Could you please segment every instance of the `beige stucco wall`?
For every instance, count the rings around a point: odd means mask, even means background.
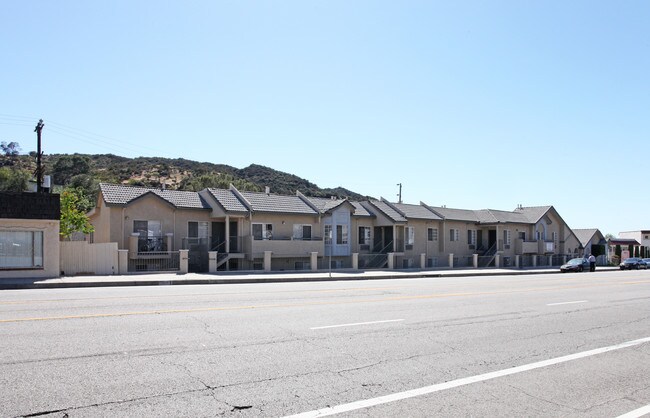
[[[431,228],[438,229],[438,240],[440,240],[440,234],[441,224],[439,221],[435,221],[415,219],[409,219],[407,224],[404,229],[404,234],[401,238],[406,246],[407,238],[406,227],[414,227],[414,238],[413,249],[409,250],[405,247],[404,254],[407,258],[418,257],[422,254],[426,254],[427,256],[440,255],[439,241],[428,241],[428,229]]]
[[[314,251],[322,255],[324,250],[323,237],[323,227],[320,217],[311,215],[294,214],[255,213],[248,219],[242,219],[242,234],[244,242],[244,251],[253,257],[259,257],[263,251],[273,251],[273,257],[282,257],[303,255]],[[252,224],[272,224],[272,240],[252,240]],[[293,229],[295,224],[302,225],[311,225],[312,233],[312,241],[292,240],[293,234]]]
[[[319,216],[296,214],[254,213],[244,224],[243,236],[252,236],[252,229],[251,225],[254,223],[272,224],[273,228],[273,239],[290,239],[293,235],[293,224],[304,224],[312,226],[312,237],[323,237],[323,228]]]
[[[374,233],[373,229],[374,225],[373,218],[365,217],[357,217],[351,216],[351,229],[350,233],[351,253],[367,253],[371,252],[373,247]],[[370,235],[369,250],[361,250],[359,243],[359,227],[370,227]]]
[[[60,273],[59,220],[42,220],[20,219],[0,219],[0,230],[5,229],[13,231],[43,231],[43,268],[13,270],[7,269],[0,269],[0,279],[5,278],[47,278],[58,277]]]

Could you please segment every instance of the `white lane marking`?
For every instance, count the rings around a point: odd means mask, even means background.
[[[635,410],[619,416],[619,417],[616,418],[638,418],[650,413],[650,405],[646,405],[648,406],[645,406]]]
[[[454,388],[532,370],[559,364],[608,352],[640,345],[644,343],[650,342],[650,337],[630,341],[615,345],[595,349],[533,363],[455,380],[447,382],[383,396],[315,410],[289,416],[293,418],[314,417],[327,416],[361,409],[406,399]]]
[[[386,323],[404,321],[404,319],[396,319],[392,320],[386,320],[380,321],[366,322],[356,323],[344,324],[327,326],[317,327],[313,327],[309,329],[311,330],[315,330],[341,327],[356,326],[373,324]]]
[[[546,305],[548,306],[554,306],[572,304],[585,303],[589,301],[585,300],[581,300],[579,301],[572,301],[568,302],[552,303]]]

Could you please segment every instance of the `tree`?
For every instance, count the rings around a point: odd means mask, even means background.
[[[72,234],[76,232],[81,232],[85,234],[93,232],[94,228],[91,224],[85,212],[85,208],[92,206],[88,197],[84,195],[83,189],[79,188],[67,188],[60,195],[61,216],[60,223],[60,234],[64,239],[69,239]]]
[[[30,176],[28,172],[14,168],[0,167],[0,191],[22,192],[27,190]]]
[[[11,157],[19,155],[21,148],[18,142],[12,142],[8,143],[5,141],[0,142],[0,147],[5,154],[6,156],[10,156]]]
[[[73,177],[82,174],[90,174],[91,170],[91,162],[90,158],[84,155],[75,154],[73,155],[64,155],[57,159],[52,168],[54,184],[67,185]]]

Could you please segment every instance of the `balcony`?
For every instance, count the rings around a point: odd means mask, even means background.
[[[322,237],[304,238],[294,238],[290,236],[282,237],[275,236],[271,239],[256,239],[252,236],[249,236],[244,238],[247,243],[246,250],[251,249],[247,252],[254,258],[260,258],[265,251],[272,251],[274,257],[303,257],[312,252],[317,252],[324,255],[324,241]]]
[[[519,239],[515,242],[516,248],[516,253],[521,255],[526,254],[551,254],[555,253],[555,245],[553,241],[536,240],[532,241],[526,241]]]

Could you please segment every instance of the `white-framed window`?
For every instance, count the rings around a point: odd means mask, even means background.
[[[361,245],[369,245],[371,241],[371,228],[369,227],[362,226],[360,227],[359,228],[359,238],[358,236],[359,242],[357,242]]]
[[[505,246],[506,249],[509,249],[511,244],[511,231],[509,230],[504,230],[503,233],[503,242]]]
[[[0,231],[0,269],[23,268],[43,268],[43,231],[13,231]]]
[[[405,227],[405,244],[407,245],[411,245],[411,247],[414,243],[415,237],[415,228],[413,227],[409,226]]]
[[[188,233],[187,237],[192,238],[209,238],[209,222],[205,221],[188,221]]]
[[[348,242],[348,225],[336,225],[337,235],[337,244],[340,245],[347,244]]]
[[[473,247],[476,245],[477,233],[477,231],[472,229],[471,229],[467,231],[468,233],[468,244]]]
[[[308,224],[293,224],[293,240],[311,240],[312,236],[312,225]]]
[[[272,239],[273,235],[273,228],[272,224],[257,223],[253,223],[252,228],[253,240],[265,240]]]
[[[324,226],[324,234],[325,244],[327,245],[331,245],[332,243],[332,225],[328,224],[327,224],[325,225]]]
[[[450,231],[450,241],[459,241],[459,229],[451,228]]]
[[[428,241],[438,241],[438,229],[436,228],[428,228],[427,235],[427,237]]]

